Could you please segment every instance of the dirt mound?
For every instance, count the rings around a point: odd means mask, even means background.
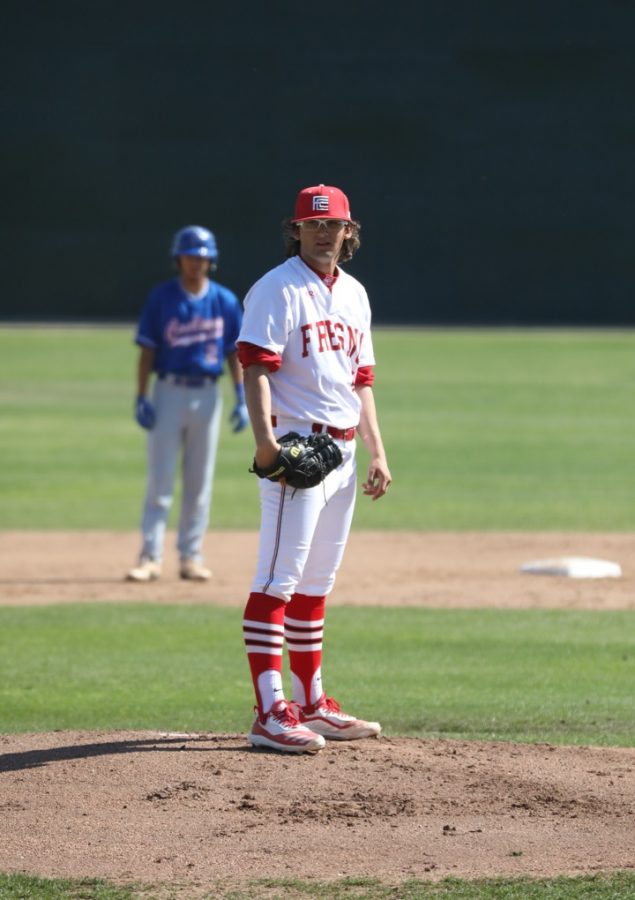
[[[0,737],[0,870],[34,872],[49,876],[87,876],[181,884],[187,896],[224,878],[237,882],[250,878],[290,876],[326,880],[363,873],[384,879],[574,874],[633,867],[632,838],[635,813],[635,749],[584,748],[386,738],[339,744],[331,743],[316,756],[288,757],[250,749],[242,735],[119,733],[110,734],[58,733]]]

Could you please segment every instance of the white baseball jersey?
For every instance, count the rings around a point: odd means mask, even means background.
[[[354,390],[358,369],[375,364],[370,330],[371,316],[369,301],[364,287],[353,277],[341,269],[330,291],[322,279],[296,255],[270,271],[254,284],[246,296],[244,316],[238,341],[253,344],[278,355],[282,362],[280,369],[269,374],[273,415],[284,421],[313,422],[344,429],[359,425],[360,401]]]

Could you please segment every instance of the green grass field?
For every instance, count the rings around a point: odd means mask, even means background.
[[[554,743],[635,746],[635,723],[632,688],[635,678],[635,637],[632,612],[445,610],[334,607],[329,614],[324,663],[327,683],[344,703],[354,701],[369,719],[380,718],[386,734],[491,740],[546,741]],[[244,732],[251,724],[253,699],[242,646],[242,610],[213,607],[124,604],[86,604],[32,608],[0,607],[0,718],[4,732],[64,729],[147,729]]]
[[[389,497],[376,504],[358,501],[354,527],[429,530],[527,530],[632,531],[635,527],[635,332],[377,330],[377,404],[395,481]],[[369,717],[380,717],[388,734],[626,746],[634,747],[635,614],[627,612],[335,608],[329,614],[325,669],[343,701],[353,693]],[[240,610],[196,606],[82,605],[0,609],[0,732],[128,728],[243,731],[250,721],[252,700],[241,641]],[[4,529],[136,529],[145,477],[144,436],[132,419],[135,354],[131,328],[0,328],[0,546]],[[408,880],[394,887],[361,877],[327,885],[280,881],[255,884],[252,891],[216,891],[209,896],[233,897],[424,898],[537,898],[617,900],[635,896],[635,875],[541,880],[442,881],[437,885]],[[233,436],[227,426],[222,433],[212,524],[215,528],[256,528],[258,512],[255,480],[246,473],[253,453],[250,434]],[[77,897],[106,900],[153,896],[149,889],[0,875],[0,899]]]
[[[627,872],[614,875],[596,875],[584,877],[547,879],[492,879],[467,882],[450,877],[434,884],[410,878],[398,886],[387,886],[372,878],[344,878],[326,885],[294,879],[258,879],[244,889],[228,888],[219,883],[205,896],[205,900],[336,900],[632,900],[635,890],[635,877]],[[156,893],[143,886],[117,886],[93,879],[74,881],[55,879],[49,880],[17,875],[0,876],[0,900],[85,900],[169,900],[174,896],[164,889]]]
[[[205,896],[205,900],[327,900],[631,900],[635,893],[635,877],[627,872],[614,875],[595,875],[586,877],[546,879],[492,879],[467,882],[450,877],[434,884],[410,878],[398,886],[387,886],[372,878],[344,878],[326,885],[294,879],[258,879],[243,889],[228,888],[220,884]],[[74,881],[58,879],[47,880],[17,875],[0,876],[0,900],[85,900],[169,900],[174,896],[164,889],[156,893],[143,886],[117,886],[93,879]]]
[[[413,329],[376,331],[377,404],[394,480],[389,499],[373,504],[359,500],[353,527],[440,530],[528,530],[630,531],[635,525],[635,331],[596,332],[540,331],[428,331]],[[145,480],[145,440],[132,415],[136,353],[130,328],[69,329],[0,329],[0,497],[0,528],[137,528]],[[222,433],[212,521],[215,528],[255,528],[258,514],[255,479],[247,473],[253,451],[250,433],[232,434],[227,424]],[[226,414],[230,411],[231,389],[225,382]],[[365,465],[365,450],[360,447],[359,464]]]

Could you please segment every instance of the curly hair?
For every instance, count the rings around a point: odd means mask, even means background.
[[[350,237],[344,240],[337,262],[342,263],[350,260],[361,245],[360,235],[361,225],[358,221],[352,220],[351,225],[352,233]],[[292,222],[291,218],[285,218],[282,222],[282,231],[285,244],[286,259],[300,254],[300,241],[296,236],[296,231],[297,225]]]

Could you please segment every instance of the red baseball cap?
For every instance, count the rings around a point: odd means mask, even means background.
[[[294,216],[292,222],[298,222],[317,218],[346,220],[351,222],[350,208],[348,198],[338,187],[320,185],[308,187],[300,191],[296,199]]]

